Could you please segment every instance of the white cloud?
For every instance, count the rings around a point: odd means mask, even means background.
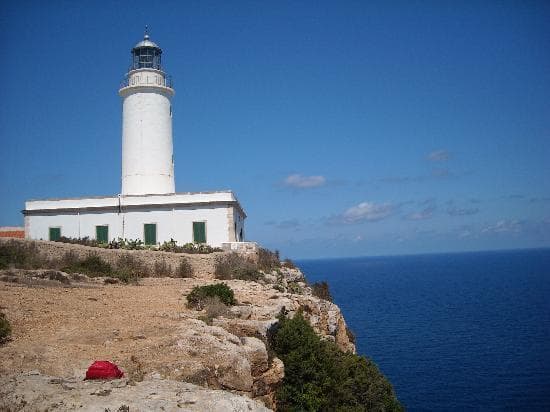
[[[435,206],[429,206],[419,211],[410,213],[405,216],[405,219],[410,220],[423,220],[427,219],[432,218],[436,209]]]
[[[299,174],[290,175],[284,179],[284,185],[288,187],[298,188],[302,189],[318,187],[322,186],[326,184],[326,178],[323,176],[303,176]]]
[[[375,221],[383,219],[391,215],[394,210],[394,206],[388,203],[381,204],[377,204],[370,202],[363,202],[346,210],[341,216],[342,220],[346,223],[357,223],[363,221]]]
[[[446,161],[450,158],[450,154],[447,150],[441,149],[440,150],[436,150],[431,152],[427,155],[427,159],[434,162],[441,162]]]
[[[516,220],[500,220],[492,225],[490,225],[482,229],[482,233],[494,234],[505,233],[518,233],[522,230],[522,225],[520,221]]]

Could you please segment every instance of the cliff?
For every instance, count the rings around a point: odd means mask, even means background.
[[[229,280],[223,281],[234,290],[237,305],[214,314],[186,308],[186,297],[194,287],[214,283],[212,265],[214,255],[188,255],[188,259],[196,267],[199,278],[143,278],[136,284],[107,284],[101,279],[49,270],[8,269],[0,272],[0,301],[13,329],[12,341],[0,347],[0,409],[19,410],[89,408],[101,404],[102,410],[141,405],[143,409],[174,409],[179,405],[185,410],[263,410],[274,407],[274,395],[284,376],[284,364],[267,349],[268,336],[282,310],[291,316],[300,309],[319,335],[334,342],[344,351],[356,352],[348,334],[344,318],[336,305],[313,296],[300,271],[296,269],[281,268],[265,275],[260,281]],[[75,245],[37,242],[38,252],[52,256],[69,250],[83,256],[90,253],[99,253],[111,258],[129,253],[146,262],[161,257],[175,265],[181,254],[146,251],[105,250]],[[81,382],[85,372],[92,360],[112,360],[125,371],[125,379],[117,383]]]

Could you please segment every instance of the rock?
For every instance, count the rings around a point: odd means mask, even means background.
[[[260,340],[256,338],[252,337],[245,337],[241,339],[242,343],[250,364],[251,366],[251,372],[252,376],[257,376],[264,372],[268,369],[268,355],[265,344]]]
[[[50,383],[56,378],[43,375],[18,374],[0,377],[0,410],[19,411],[55,410],[69,411],[74,410],[91,412],[108,410],[113,411],[148,411],[152,410],[177,411],[182,409],[186,411],[243,412],[248,411],[267,412],[271,410],[251,399],[225,391],[207,389],[187,383],[166,380],[144,381],[137,383],[133,386],[116,387],[115,381],[83,381],[75,382],[73,390],[69,391],[60,390],[59,385]]]
[[[200,384],[206,383],[209,387],[224,388],[246,392],[251,392],[253,383],[252,374],[252,369],[249,359],[251,349],[245,347],[239,338],[220,327],[207,325],[203,322],[198,320],[192,321],[190,320],[186,327],[181,329],[177,336],[176,347],[180,353],[179,357],[184,359],[179,369],[180,379],[187,380]],[[170,365],[172,369],[177,365]]]

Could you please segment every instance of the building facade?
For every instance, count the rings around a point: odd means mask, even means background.
[[[192,242],[207,244],[218,247],[225,243],[245,241],[244,222],[246,215],[235,195],[230,191],[187,193],[175,193],[171,98],[175,94],[170,77],[164,72],[161,62],[162,49],[146,35],[131,51],[132,57],[131,66],[119,91],[122,101],[122,180],[121,194],[115,196],[37,200],[26,201],[23,212],[25,223],[25,237],[32,239],[55,240],[62,236],[77,238],[88,237],[103,242],[119,238],[140,239],[147,245],[153,245],[174,239],[181,244]]]

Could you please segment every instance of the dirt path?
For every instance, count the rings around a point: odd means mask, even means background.
[[[163,347],[171,343],[171,332],[182,323],[183,318],[197,315],[185,308],[185,295],[199,280],[189,279],[149,278],[141,281],[139,285],[106,285],[92,284],[87,287],[31,287],[0,281],[0,306],[12,324],[12,341],[0,347],[0,373],[38,370],[45,374],[60,376],[81,376],[92,361],[102,359],[112,360],[128,370],[137,367],[130,358],[157,358],[162,361]]]

